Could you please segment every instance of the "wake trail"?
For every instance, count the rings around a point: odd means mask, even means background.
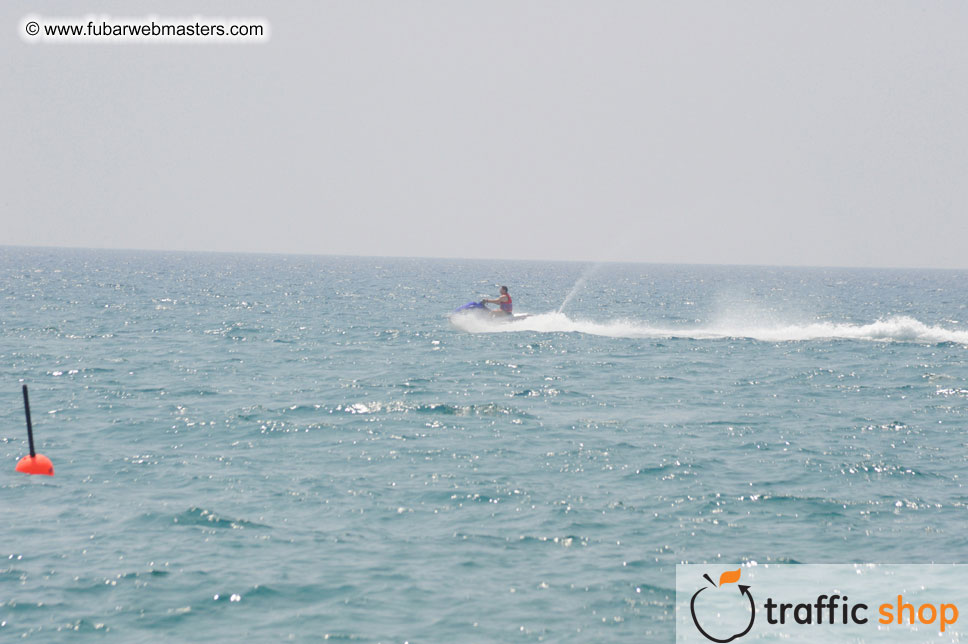
[[[525,331],[543,333],[580,333],[611,338],[653,338],[712,339],[745,338],[769,342],[786,342],[839,339],[927,343],[954,343],[968,346],[968,331],[956,330],[926,324],[912,317],[896,316],[866,324],[823,322],[800,324],[746,325],[738,323],[722,324],[713,323],[703,327],[662,327],[627,319],[618,319],[601,322],[573,319],[559,311],[540,314],[533,314],[524,319],[512,322],[496,321],[472,315],[453,314],[450,321],[458,328],[469,333],[509,333]]]

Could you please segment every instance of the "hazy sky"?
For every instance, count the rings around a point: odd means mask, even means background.
[[[136,2],[31,2],[3,2],[0,44],[0,212],[0,244],[296,253],[807,265],[968,267],[968,2],[816,2],[546,1]],[[271,40],[263,45],[27,44],[19,35],[26,14],[79,17],[89,13],[121,16],[260,16],[271,24]]]

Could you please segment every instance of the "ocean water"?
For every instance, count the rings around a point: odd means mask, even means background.
[[[557,263],[199,254],[0,248],[0,508],[0,641],[108,642],[333,640],[371,642],[635,642],[673,640],[675,564],[714,562],[967,562],[968,274],[961,272]],[[503,324],[447,314],[465,302],[496,295],[499,284],[507,284],[524,321]],[[37,446],[56,466],[54,478],[18,475],[13,466],[27,451],[20,383],[29,384]]]

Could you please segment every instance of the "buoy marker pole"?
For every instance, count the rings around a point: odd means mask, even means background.
[[[32,425],[28,393],[28,388],[25,383],[22,387],[27,427],[30,455],[33,459],[36,455],[32,430]]]
[[[25,456],[20,460],[15,468],[17,472],[28,474],[38,474],[52,476],[54,475],[54,469],[50,459],[43,455],[36,453],[33,436],[31,415],[30,411],[27,385],[23,384],[22,389],[28,434],[28,439],[30,452],[29,456]]]

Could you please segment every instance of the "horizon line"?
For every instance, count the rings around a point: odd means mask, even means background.
[[[757,268],[803,269],[822,269],[922,271],[940,271],[965,272],[968,268],[933,267],[929,266],[887,266],[788,264],[699,262],[682,262],[631,260],[555,259],[492,257],[428,256],[404,255],[376,255],[274,251],[230,250],[200,250],[112,247],[0,244],[0,249],[74,250],[81,251],[100,251],[126,253],[184,254],[217,255],[249,255],[254,256],[336,258],[434,260],[556,263],[579,264],[600,264],[670,266]]]

